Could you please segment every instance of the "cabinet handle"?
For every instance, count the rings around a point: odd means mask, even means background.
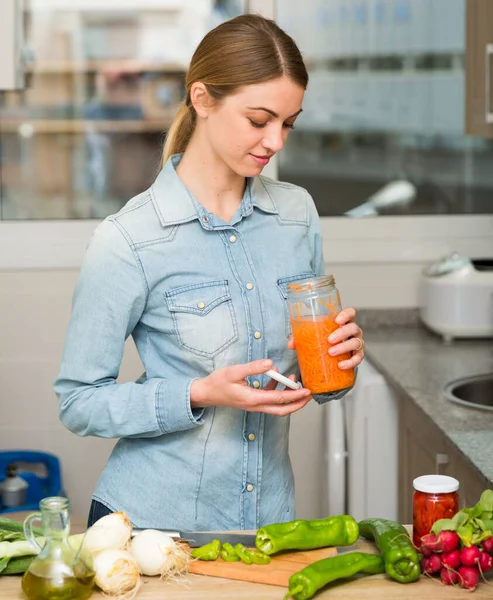
[[[441,467],[446,465],[449,464],[449,455],[445,453],[437,453],[436,456],[435,468],[436,474],[441,474],[440,471]]]
[[[493,68],[492,64],[493,48],[493,44],[486,44],[485,67],[485,118],[487,123],[493,123],[492,93],[492,72]]]

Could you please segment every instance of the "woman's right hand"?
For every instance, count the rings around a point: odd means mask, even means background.
[[[274,366],[271,359],[265,359],[221,368],[214,371],[206,377],[192,382],[190,394],[192,408],[201,408],[211,406],[230,406],[242,410],[254,412],[262,412],[279,416],[285,416],[303,408],[312,397],[310,391],[305,388],[294,390],[289,389],[281,390],[275,389],[278,383],[276,380],[271,380],[263,389],[255,389],[247,384],[246,377],[263,374]],[[294,374],[289,379],[295,380]]]

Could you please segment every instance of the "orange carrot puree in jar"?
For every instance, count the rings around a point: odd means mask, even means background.
[[[327,352],[332,345],[328,341],[328,337],[339,327],[330,314],[325,316],[301,317],[292,319],[291,323],[301,375],[304,387],[308,388],[314,395],[342,390],[350,387],[354,384],[355,376],[354,369],[342,370],[338,365],[341,361],[350,359],[352,354],[348,353],[336,356],[332,356]]]

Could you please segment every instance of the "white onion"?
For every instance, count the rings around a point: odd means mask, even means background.
[[[132,539],[129,550],[139,566],[140,572],[145,575],[150,576],[160,575],[164,578],[180,574],[187,569],[189,558],[188,554],[180,548],[170,536],[161,531],[151,529],[147,529],[139,533]]]
[[[132,531],[132,525],[126,514],[122,512],[116,512],[105,516],[98,520],[87,530],[83,543],[85,549],[90,551],[94,555],[106,549],[124,549],[127,545],[130,539]]]
[[[133,598],[137,592],[141,584],[139,572],[139,566],[131,554],[127,550],[111,549],[105,549],[97,554],[94,559],[95,583],[104,593],[121,598]]]

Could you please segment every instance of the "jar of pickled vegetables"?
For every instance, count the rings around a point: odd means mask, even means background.
[[[420,549],[421,543],[421,538],[429,533],[433,525],[437,520],[445,518],[452,518],[459,510],[459,497],[458,493],[459,485],[459,481],[452,477],[434,474],[422,476],[413,480],[414,493],[413,496],[413,541],[416,547]]]
[[[321,394],[348,389],[354,384],[355,376],[354,369],[339,369],[339,362],[351,358],[351,353],[334,356],[329,355],[330,344],[327,338],[340,326],[334,321],[341,308],[340,298],[333,275],[328,275],[295,282],[288,284],[287,291],[290,319],[303,386],[307,388],[314,394]]]

